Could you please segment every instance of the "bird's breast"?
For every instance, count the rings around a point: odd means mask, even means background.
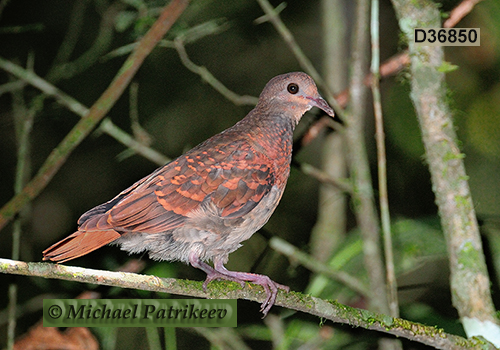
[[[290,165],[292,156],[293,134],[293,128],[280,127],[279,125],[272,125],[265,128],[255,128],[252,133],[248,135],[253,147],[258,151],[265,155],[273,169],[274,176],[276,181],[276,185],[281,188],[286,184],[290,171]]]

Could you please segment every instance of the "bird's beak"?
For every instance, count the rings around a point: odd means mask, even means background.
[[[333,110],[324,99],[320,97],[315,98],[308,96],[306,98],[312,101],[311,105],[319,108],[333,118],[335,115],[334,111]]]

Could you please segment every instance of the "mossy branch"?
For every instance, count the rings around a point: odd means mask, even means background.
[[[242,289],[238,283],[222,281],[210,283],[205,293],[202,288],[202,282],[159,277],[125,272],[114,272],[76,267],[47,263],[29,263],[0,258],[0,272],[6,274],[12,274],[64,280],[117,287],[168,293],[199,298],[224,299],[242,299],[261,302],[265,299],[265,293],[261,287],[248,284]],[[381,315],[365,310],[353,308],[334,301],[329,301],[295,292],[287,293],[280,291],[277,298],[276,305],[317,316],[335,322],[390,334],[432,346],[439,349],[493,349],[489,344],[478,339],[472,339],[468,340],[456,335],[449,334],[440,329],[389,316]]]
[[[446,93],[445,75],[440,69],[444,63],[443,48],[438,46],[416,46],[414,42],[414,28],[423,27],[441,27],[441,16],[436,4],[429,0],[419,1],[419,6],[415,6],[412,0],[393,0],[401,29],[408,39],[411,62],[411,97],[416,110],[422,134],[426,157],[428,163],[442,227],[447,242],[451,276],[451,287],[453,302],[468,336],[482,335],[498,346],[500,342],[500,325],[495,313],[490,290],[490,283],[477,221],[463,160],[464,156],[460,151]]]

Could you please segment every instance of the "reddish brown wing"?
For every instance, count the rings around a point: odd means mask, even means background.
[[[114,229],[119,232],[128,232],[132,231],[152,233],[164,232],[181,226],[190,212],[196,209],[204,202],[211,201],[220,209],[222,217],[234,218],[242,216],[251,211],[270,190],[274,184],[273,166],[265,156],[254,150],[248,142],[239,140],[228,144],[218,144],[207,147],[203,144],[156,171],[148,177],[139,181],[110,201],[99,206],[82,215],[79,221],[81,231],[104,230]]]

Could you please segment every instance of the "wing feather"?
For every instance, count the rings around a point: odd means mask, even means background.
[[[213,146],[213,151],[209,153],[198,147],[159,169],[149,176],[139,181],[113,199],[85,213],[79,220],[80,230],[98,230],[111,229],[121,232],[138,232],[157,233],[169,231],[183,225],[191,212],[199,208],[201,204],[210,201],[220,210],[222,217],[233,218],[243,216],[251,211],[271,189],[274,184],[273,165],[267,157],[253,149],[247,141],[240,139],[229,144],[219,143]]]

